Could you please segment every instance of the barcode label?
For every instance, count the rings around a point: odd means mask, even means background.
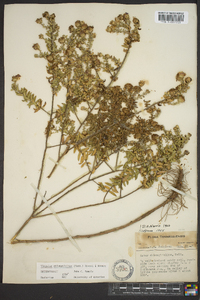
[[[155,22],[158,23],[165,23],[170,24],[168,23],[175,24],[187,24],[188,22],[188,12],[184,11],[185,12],[163,11],[156,11],[155,14]]]

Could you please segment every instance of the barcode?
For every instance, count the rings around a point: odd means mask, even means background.
[[[162,22],[184,22],[184,14],[165,14],[159,13],[158,16],[158,20]]]
[[[183,24],[187,24],[188,22],[188,12],[166,12],[156,11],[155,14],[155,22],[158,23],[168,23]]]

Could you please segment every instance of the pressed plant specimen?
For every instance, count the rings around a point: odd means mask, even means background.
[[[45,130],[45,136],[44,149],[37,186],[33,186],[35,190],[33,210],[29,217],[11,239],[11,243],[50,242],[81,238],[98,236],[119,230],[131,225],[144,218],[160,208],[167,207],[166,216],[172,209],[173,213],[178,213],[185,203],[175,191],[168,193],[165,201],[137,218],[125,224],[99,232],[71,236],[58,217],[61,213],[67,212],[101,206],[111,202],[118,201],[142,189],[149,189],[163,175],[173,173],[175,178],[173,184],[178,189],[186,191],[182,167],[177,165],[182,157],[190,153],[184,149],[185,144],[189,141],[191,134],[182,134],[178,124],[172,130],[166,130],[164,126],[158,122],[162,107],[168,105],[174,106],[185,102],[184,94],[188,91],[191,80],[182,70],[174,76],[179,85],[165,92],[161,99],[152,103],[147,97],[150,92],[145,86],[145,81],[141,80],[135,85],[127,82],[123,87],[116,84],[121,70],[128,59],[128,55],[134,43],[140,42],[140,22],[136,17],[131,18],[128,13],[118,15],[115,19],[111,21],[106,30],[109,33],[116,33],[125,35],[123,44],[124,58],[121,60],[110,54],[94,53],[92,48],[93,42],[96,37],[93,26],[88,25],[83,21],[78,20],[69,27],[69,35],[59,36],[59,27],[57,23],[55,14],[45,13],[35,21],[42,26],[45,33],[38,36],[46,46],[46,51],[42,51],[41,45],[35,43],[32,48],[36,51],[35,58],[43,58],[46,62],[47,79],[52,93],[51,99],[42,100],[26,89],[19,86],[20,74],[12,76],[12,90],[26,102],[29,108],[33,106],[34,112],[42,112],[48,120]],[[81,173],[83,169],[87,171],[51,195],[46,190],[44,195],[40,189],[45,172],[47,154],[52,149],[57,150],[56,157],[51,158],[55,164],[47,176],[51,181],[57,170],[72,152],[77,157]],[[62,238],[46,239],[20,239],[19,235],[31,220],[51,215],[54,214],[63,227],[67,235]],[[87,186],[90,182],[96,185],[98,193],[102,193],[102,200],[97,203],[75,206],[69,209],[54,211],[54,204],[68,196],[83,186]],[[65,90],[65,98],[59,104],[57,100],[61,90]],[[126,193],[126,186],[133,181],[139,183]],[[105,164],[108,169],[107,173],[101,169]],[[141,110],[139,103],[144,106]],[[110,196],[115,197],[109,200]]]

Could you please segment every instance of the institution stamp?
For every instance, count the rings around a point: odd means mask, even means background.
[[[132,275],[134,271],[134,269],[132,265],[128,260],[124,259],[118,259],[114,264],[112,268],[112,274],[115,279],[122,281],[128,280]]]

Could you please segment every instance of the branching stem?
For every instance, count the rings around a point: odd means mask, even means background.
[[[79,235],[72,236],[73,239],[89,238],[96,237],[119,231],[128,227],[138,222],[147,217],[159,209],[163,207],[171,201],[172,200],[168,198],[160,204],[149,210],[145,213],[138,217],[126,223],[119,226],[115,227],[102,231],[94,233]],[[12,239],[11,243],[13,244],[20,243],[29,243],[48,242],[57,242],[69,240],[68,236],[67,238],[51,239],[44,239],[32,240],[28,240]],[[107,203],[105,202],[104,202],[105,204]]]
[[[40,187],[40,186],[42,178],[44,168],[44,164],[45,160],[48,147],[48,141],[50,132],[50,128],[52,120],[53,111],[54,103],[54,93],[52,93],[52,97],[51,110],[49,122],[49,126],[47,126],[47,131],[46,135],[45,146],[43,154],[41,166],[40,173],[38,181],[37,188],[39,191]],[[33,210],[37,209],[36,208],[36,204],[38,193],[36,193],[34,200],[34,205]]]
[[[125,62],[131,47],[131,44],[130,44],[128,49],[121,64],[117,70],[116,74],[113,76],[110,82],[105,88],[106,90],[109,86],[110,87],[117,77]],[[101,97],[102,96],[98,97],[93,105],[89,110],[87,115],[83,122],[80,124],[75,134],[74,133],[74,138],[76,137],[80,130],[87,120],[89,116],[92,112],[98,103]],[[101,129],[93,134],[78,142],[76,145],[77,146],[86,140],[104,130],[109,127],[111,127],[115,124],[111,124],[113,125],[106,126]],[[62,155],[59,155],[59,157],[57,161],[58,164],[62,158],[72,149],[75,147],[75,146],[71,146],[73,147],[68,148],[64,151]],[[47,177],[50,178],[56,169],[57,168],[57,164],[55,164],[50,173]],[[60,148],[60,145],[59,146]]]

